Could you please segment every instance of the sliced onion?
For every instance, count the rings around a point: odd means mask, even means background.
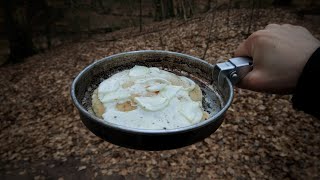
[[[199,103],[195,102],[187,102],[182,105],[184,106],[180,106],[178,111],[191,123],[193,124],[200,121],[203,115],[203,112],[201,108]]]
[[[180,86],[176,86],[168,85],[170,86],[166,86],[161,92],[160,90],[160,95],[164,97],[169,99],[170,101],[173,98],[182,87]]]
[[[160,73],[160,69],[155,67],[150,67],[149,69],[151,73]]]
[[[115,91],[119,88],[120,85],[119,82],[113,79],[108,79],[106,80],[105,80],[100,84],[98,88],[98,92],[99,94],[102,93],[107,93]]]
[[[134,99],[136,103],[144,109],[151,111],[156,111],[160,110],[164,108],[168,105],[168,99],[160,96],[153,96],[151,97],[135,97]]]
[[[134,66],[131,70],[130,68],[129,75],[130,76],[136,77],[138,76],[142,76],[148,73],[149,73],[149,68],[144,66],[139,66],[138,65]]]
[[[117,92],[113,92],[105,94],[100,95],[99,98],[102,103],[105,103],[117,101],[130,98],[130,93],[125,91],[119,91]]]
[[[183,81],[186,86],[183,86],[183,89],[187,91],[192,91],[195,87],[195,82],[188,78],[181,76],[178,77]]]
[[[148,87],[147,86],[147,91],[153,92],[160,91],[168,85],[164,84],[155,84],[153,85],[152,85]]]
[[[153,77],[155,78],[141,79],[140,79],[135,82],[140,83],[158,83],[167,84],[171,84],[170,81],[167,80],[163,78]]]

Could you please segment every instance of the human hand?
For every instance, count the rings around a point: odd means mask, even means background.
[[[315,50],[320,46],[320,41],[315,38],[308,30],[303,27],[286,24],[282,25],[273,24],[269,24],[264,30],[260,30],[252,34],[242,43],[239,46],[235,52],[235,56],[249,56],[253,58],[253,70],[244,77],[238,85],[239,87],[256,91],[265,92],[284,94],[292,93],[295,89],[296,85],[306,63]]]

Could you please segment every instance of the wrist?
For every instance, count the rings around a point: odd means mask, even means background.
[[[292,98],[293,106],[295,109],[302,110],[308,113],[315,115],[316,117],[320,117],[320,114],[317,109],[316,103],[320,103],[320,96],[316,94],[320,93],[320,86],[318,86],[317,82],[317,78],[319,77],[318,73],[320,66],[320,47],[318,47],[310,57],[306,64],[305,65],[302,72],[300,76]]]

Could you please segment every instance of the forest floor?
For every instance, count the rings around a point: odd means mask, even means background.
[[[203,141],[190,146],[174,150],[154,152],[139,151],[124,148],[105,142],[91,133],[82,123],[76,109],[73,105],[69,94],[71,82],[82,69],[94,61],[109,55],[132,50],[153,49],[176,51],[199,57],[213,64],[223,61],[231,57],[237,45],[247,37],[250,17],[247,9],[231,10],[229,17],[227,11],[210,12],[185,21],[177,19],[154,23],[144,27],[141,33],[134,27],[103,35],[98,35],[72,43],[68,43],[29,58],[24,63],[0,66],[0,179],[157,179],[316,179],[320,179],[320,121],[302,112],[295,111],[291,105],[290,96],[286,96],[258,93],[236,88],[234,100],[221,127],[214,133]],[[300,20],[290,10],[272,9],[256,11],[250,31],[262,29],[269,23],[290,23],[305,26],[318,38],[320,38],[319,18],[309,17]]]

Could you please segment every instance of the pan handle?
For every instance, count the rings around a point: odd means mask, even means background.
[[[234,84],[234,85],[241,81],[242,78],[244,77],[252,70],[253,66],[253,62],[251,57],[236,57],[228,60],[227,62],[221,63],[216,64],[214,70],[218,79],[218,82],[221,77],[221,74],[223,74],[231,80],[232,84]]]

